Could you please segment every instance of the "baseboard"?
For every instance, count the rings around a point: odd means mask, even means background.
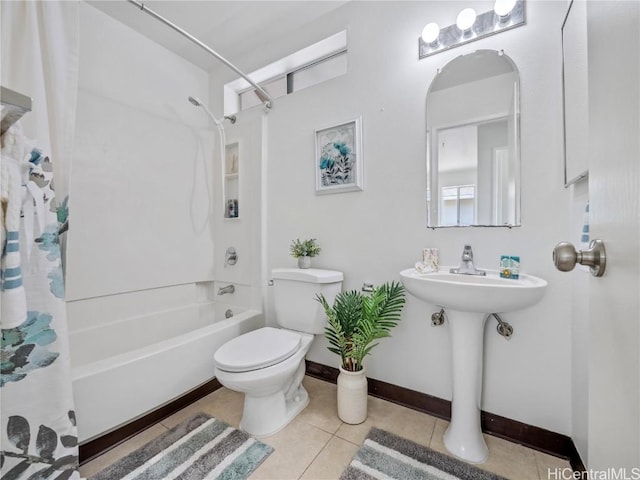
[[[486,433],[540,451],[569,460],[574,471],[587,472],[571,437],[487,412],[481,411],[482,430]],[[79,445],[79,457],[81,465],[104,453],[130,438],[221,387],[220,383],[214,378],[199,387],[127,424],[89,441]],[[368,390],[370,395],[446,420],[451,418],[451,402],[446,400],[368,377]],[[306,360],[306,374],[325,381],[336,383],[339,369]]]
[[[564,435],[487,412],[481,411],[481,418],[482,428],[485,433],[555,456],[569,460],[574,471],[585,472],[586,469],[571,438]],[[440,418],[446,420],[450,420],[451,414],[451,405],[450,401],[374,379],[368,377],[368,391],[370,395]],[[306,371],[307,375],[330,382],[336,383],[339,372],[338,369],[306,360]]]
[[[223,386],[214,378],[166,404],[126,424],[87,442],[84,442],[79,445],[79,461],[81,465],[104,453],[137,434],[143,431],[214,391]]]

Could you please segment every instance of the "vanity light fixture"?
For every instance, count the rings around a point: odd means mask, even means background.
[[[520,26],[525,24],[525,0],[495,0],[494,9],[478,15],[472,8],[466,8],[457,15],[456,23],[442,29],[435,23],[429,23],[425,26],[419,39],[419,58],[421,59],[478,39]]]
[[[494,11],[499,18],[500,22],[504,22],[508,20],[510,16],[511,12],[515,6],[517,0],[496,0],[494,6]]]
[[[469,32],[473,26],[476,20],[477,16],[476,11],[472,8],[464,8],[458,15],[456,20],[456,24],[459,29],[465,34]]]
[[[434,46],[438,43],[438,39],[440,32],[440,28],[437,23],[431,22],[426,25],[423,30],[421,37],[423,41],[430,45],[434,45]]]

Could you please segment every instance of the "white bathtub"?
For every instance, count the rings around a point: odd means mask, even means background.
[[[214,351],[230,339],[264,325],[264,315],[258,311],[232,307],[235,316],[224,319],[225,308],[211,304],[195,304],[184,307],[126,319],[108,324],[70,332],[70,339],[73,389],[78,427],[79,441],[84,442],[105,433],[163,405],[211,379],[214,375]]]

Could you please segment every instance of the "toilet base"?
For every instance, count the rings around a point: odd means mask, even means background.
[[[272,395],[260,397],[252,397],[245,394],[243,414],[240,424],[240,429],[257,438],[267,437],[276,433],[288,425],[309,403],[309,395],[305,388],[300,384],[297,390],[286,399],[282,391]],[[269,412],[269,415],[265,415],[264,412]]]
[[[228,372],[215,368],[216,376],[222,385],[232,390],[244,393],[244,405],[240,428],[254,437],[264,437],[274,434],[286,426],[299,413],[309,404],[309,395],[302,385],[305,373],[305,363],[304,359],[314,337],[300,332],[301,344],[299,350],[292,356],[277,364],[261,369],[244,372]]]

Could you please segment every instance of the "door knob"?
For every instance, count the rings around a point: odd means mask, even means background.
[[[591,241],[587,250],[577,251],[571,243],[567,242],[561,242],[556,245],[553,251],[553,260],[557,269],[564,272],[572,270],[577,263],[588,266],[593,276],[599,277],[603,275],[605,271],[606,261],[606,255],[603,240],[596,239]]]

